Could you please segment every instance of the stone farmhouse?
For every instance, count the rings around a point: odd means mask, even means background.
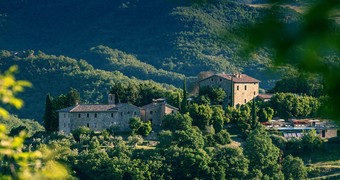
[[[156,99],[152,101],[154,102],[147,105],[141,107],[141,120],[145,121],[150,121],[153,125],[153,129],[159,130],[161,128],[162,122],[162,118],[159,117],[164,117],[164,115],[177,112],[178,110],[178,108],[172,106],[166,103],[166,100],[162,98],[158,99]]]
[[[245,104],[253,99],[258,96],[259,92],[259,83],[260,81],[256,79],[245,74],[215,74],[199,81],[199,88],[206,87],[204,86],[222,88],[226,93],[227,94],[227,98],[225,100],[222,104],[224,106],[235,106]]]
[[[142,121],[151,121],[153,129],[159,129],[162,123],[164,115],[178,111],[178,109],[166,103],[165,99],[160,99],[154,100],[154,102],[140,108],[131,104],[127,103],[121,103],[115,104],[115,96],[112,94],[108,94],[108,104],[102,105],[104,104],[80,104],[62,109],[58,110],[59,118],[59,131],[62,131],[67,134],[80,127],[87,127],[95,131],[101,131],[110,127],[114,126],[119,127],[119,131],[126,131],[130,130],[129,126],[129,122],[130,118],[135,117],[140,117]]]

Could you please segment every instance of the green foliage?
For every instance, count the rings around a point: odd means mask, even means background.
[[[259,121],[262,122],[269,122],[267,121],[272,120],[274,113],[274,109],[270,108],[272,107],[266,107],[268,108],[263,108],[259,109],[258,114],[257,112],[259,119]]]
[[[170,165],[171,168],[170,175],[173,179],[208,179],[209,170],[209,166],[208,166],[211,160],[210,156],[202,149],[194,149],[182,147],[178,147],[174,146],[175,147],[171,147],[165,151],[165,159],[166,159],[165,163]]]
[[[21,127],[26,130],[27,135],[25,136],[30,137],[36,133],[44,131],[44,127],[40,125],[37,121],[29,119],[19,119],[17,116],[11,115],[6,119],[0,118],[0,123],[6,126],[6,127],[12,136],[12,132],[16,131],[15,129],[19,130],[17,129],[20,127]],[[14,135],[18,135],[18,133],[14,133]]]
[[[212,176],[216,179],[244,179],[247,177],[248,173],[248,169],[249,161],[243,154],[241,150],[242,149],[236,148],[222,147],[217,149],[214,155],[212,160],[213,168]]]
[[[131,84],[131,88],[140,90],[138,95],[137,102],[132,104],[139,105],[144,105],[150,103],[153,98],[165,97],[170,104],[177,105],[178,103],[178,95],[182,92],[170,85],[156,83],[153,81],[143,81],[128,77],[117,71],[111,72],[95,69],[89,64],[83,60],[78,61],[74,59],[63,56],[48,55],[41,52],[28,56],[23,55],[19,52],[0,51],[1,67],[0,69],[3,70],[15,63],[21,69],[21,73],[17,75],[19,79],[24,78],[29,80],[35,85],[31,88],[26,90],[26,93],[21,94],[20,97],[28,104],[19,111],[12,110],[11,113],[17,114],[20,116],[24,115],[28,118],[34,118],[41,122],[43,115],[36,109],[44,110],[46,94],[51,93],[55,100],[60,94],[65,93],[65,89],[69,89],[76,86],[82,98],[82,103],[102,103],[106,102],[106,96],[109,88],[120,82],[127,82]],[[60,96],[61,104],[63,104],[65,99],[67,103],[60,107],[60,109],[69,105],[67,94]]]
[[[284,158],[282,165],[284,175],[285,179],[293,180],[296,179],[307,179],[307,171],[302,160],[302,159],[288,155],[288,156]]]
[[[73,136],[76,141],[80,141],[81,134],[82,135],[90,135],[92,131],[87,127],[81,127],[77,129],[76,129],[71,132]]]
[[[339,25],[333,17],[332,12],[339,10],[339,2],[332,0],[318,0],[309,4],[308,8],[303,13],[300,21],[296,21],[292,23],[286,23],[283,16],[287,17],[287,13],[282,13],[282,8],[279,8],[279,4],[273,4],[270,9],[271,12],[260,22],[255,25],[250,31],[252,35],[250,36],[249,41],[253,46],[252,51],[261,47],[271,48],[274,52],[272,56],[273,63],[277,65],[286,65],[295,67],[301,72],[305,72],[317,74],[323,79],[325,87],[325,93],[331,97],[329,104],[334,108],[326,113],[340,119],[340,115],[337,110],[340,106],[340,96],[337,92],[339,88],[340,70],[339,61],[339,51],[340,47],[338,42],[340,42],[340,37],[338,33]]]
[[[130,118],[129,125],[130,129],[132,130],[132,134],[134,134],[136,133],[143,136],[148,136],[149,134],[152,130],[152,125],[150,121],[146,122],[143,122],[139,119],[141,118],[134,117],[132,118]]]
[[[145,137],[146,136],[148,136],[152,130],[152,125],[150,121],[149,121],[145,123],[144,123],[138,128],[137,133]]]
[[[183,86],[183,98],[181,104],[181,113],[186,113],[188,110],[187,95],[186,80],[187,79],[184,79]]]
[[[223,101],[224,101],[227,96],[225,92],[222,88],[218,88],[205,86],[206,87],[201,87],[199,91],[199,96],[203,96],[209,98],[211,104],[216,105],[221,105]]]
[[[173,139],[174,143],[180,147],[190,148],[194,149],[198,149],[203,148],[204,144],[204,141],[202,133],[197,127],[193,127],[187,130],[175,131],[173,135]]]
[[[191,117],[190,117],[188,113],[187,113],[183,115],[180,113],[173,113],[171,114],[165,115],[162,121],[162,126],[164,130],[169,130],[173,131],[178,130],[186,130],[190,128],[191,128],[192,122],[193,121]]]
[[[212,124],[214,128],[217,133],[221,131],[223,129],[224,125],[224,124],[228,122],[228,120],[225,115],[225,113],[222,107],[220,106],[212,106],[213,115],[212,113],[212,115],[210,124]]]
[[[136,56],[125,53],[116,49],[111,49],[110,47],[99,45],[101,46],[93,47],[91,48],[87,58],[89,63],[93,64],[95,68],[101,69],[109,71],[119,71],[130,77],[133,76],[139,79],[149,80],[150,79],[156,80],[157,82],[179,85],[181,80],[184,79],[184,75],[178,73],[162,70],[164,69],[158,69],[151,65],[143,62],[139,60]]]
[[[44,126],[47,132],[48,131],[53,131],[58,130],[53,128],[52,124],[55,124],[52,121],[57,119],[57,117],[55,117],[55,111],[54,113],[53,108],[52,98],[49,93],[46,97],[45,108],[45,113],[43,118],[44,120]]]
[[[223,130],[219,132],[214,135],[215,142],[219,144],[223,145],[231,143],[231,141],[230,134],[225,130]]]
[[[194,126],[198,126],[201,130],[204,130],[206,126],[207,126],[211,123],[210,122],[213,112],[209,105],[202,105],[194,104],[190,106],[189,110],[190,116],[191,116],[193,120],[193,124]]]
[[[279,117],[287,119],[291,117],[297,117],[301,118],[306,117],[315,117],[318,111],[319,111],[320,103],[316,98],[308,96],[300,96],[289,93],[276,93],[272,98],[270,102],[271,106],[275,111],[275,116],[279,116]]]
[[[275,93],[281,92],[290,93],[301,94],[305,94],[310,96],[317,97],[323,94],[324,89],[323,88],[323,83],[321,77],[317,74],[313,74],[301,73],[298,75],[293,74],[291,75],[289,74],[282,79],[276,82],[275,86],[271,91]]]
[[[8,70],[3,73],[5,74],[0,74],[0,101],[1,105],[7,104],[13,106],[18,109],[20,109],[23,105],[23,101],[20,99],[16,97],[16,94],[23,91],[25,86],[26,87],[30,87],[32,86],[30,82],[21,80],[16,80],[14,76],[14,74],[18,71],[18,67],[16,66],[11,66]],[[8,118],[9,114],[3,107],[0,107],[0,117],[7,118]]]
[[[278,163],[280,156],[280,150],[272,142],[270,138],[265,131],[261,128],[257,128],[251,132],[247,139],[247,143],[246,144],[244,153],[248,158],[250,162],[249,166],[253,176],[259,172],[262,174],[260,178],[270,177],[273,178],[281,175],[280,169],[280,165]]]

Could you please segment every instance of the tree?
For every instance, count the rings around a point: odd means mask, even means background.
[[[199,96],[204,96],[209,98],[212,104],[217,105],[221,105],[221,103],[225,100],[226,96],[227,96],[225,92],[222,88],[218,88],[205,86],[203,87],[201,87],[199,92]]]
[[[141,127],[143,123],[140,119],[141,118],[134,117],[132,118],[130,118],[129,122],[129,126],[133,133],[136,132],[137,132],[137,130]]]
[[[293,157],[292,155],[288,155],[288,156],[284,158],[282,165],[284,175],[285,179],[291,180],[300,179],[307,179],[307,171],[302,160],[303,159],[301,159],[297,157]]]
[[[56,119],[53,108],[52,97],[51,98],[50,94],[47,94],[46,98],[45,109],[45,114],[43,118],[44,120],[44,124],[45,130],[50,132],[55,130],[52,125],[54,120]]]
[[[222,145],[229,144],[231,141],[230,134],[225,130],[223,130],[219,132],[214,135],[215,142]]]
[[[207,126],[210,124],[210,120],[212,116],[212,110],[209,105],[202,105],[194,104],[190,106],[189,111],[191,118],[192,116],[193,121],[193,125],[197,126],[202,130],[204,130],[206,126]]]
[[[186,113],[187,111],[187,96],[186,83],[186,79],[184,79],[183,86],[183,97],[181,105],[181,111],[182,113]]]
[[[241,150],[239,148],[221,147],[216,150],[216,152],[213,157],[212,161],[212,165],[213,169],[212,176],[216,179],[246,179],[246,178],[248,174],[248,170],[249,160],[243,155]]]
[[[170,165],[171,169],[169,173],[171,178],[176,179],[209,179],[209,164],[211,160],[210,156],[202,149],[193,149],[189,148],[173,146],[165,150],[165,163]]]
[[[169,114],[164,116],[163,122],[162,125],[164,130],[169,130],[173,131],[178,130],[185,130],[190,128],[192,124],[192,119],[189,115],[188,113],[182,115],[182,114],[177,112],[175,113]]]
[[[150,121],[147,122],[143,123],[142,124],[139,128],[138,127],[137,133],[145,137],[146,136],[148,136],[152,130],[152,125]]]
[[[24,102],[20,99],[15,96],[16,94],[21,92],[23,91],[25,87],[30,87],[32,86],[30,82],[21,80],[16,80],[14,76],[14,74],[18,71],[18,67],[16,66],[11,66],[8,70],[3,73],[5,74],[0,74],[0,102],[4,104],[7,104],[13,106],[17,109],[19,109],[23,106]],[[9,113],[2,107],[0,107],[0,117],[8,118],[9,117]]]
[[[140,135],[145,136],[149,135],[149,134],[152,130],[152,125],[150,121],[146,122],[143,122],[139,119],[141,118],[134,117],[132,118],[130,118],[129,125],[130,129],[131,127],[132,133],[133,134],[135,134],[136,133]]]
[[[249,166],[252,173],[259,171],[261,172],[263,177],[261,178],[268,177],[274,177],[279,176],[281,175],[280,168],[279,164],[278,164],[280,156],[280,151],[272,142],[270,138],[267,134],[263,128],[257,128],[251,132],[247,139],[247,143],[246,144],[244,153],[248,158],[250,162]]]
[[[197,127],[193,127],[184,131],[175,131],[174,135],[173,133],[173,138],[174,144],[178,145],[179,147],[183,147],[195,149],[199,149],[203,148],[204,144],[204,141],[202,133]]]
[[[80,127],[80,128],[73,130],[72,133],[73,136],[76,141],[80,141],[80,136],[83,135],[90,135],[92,131],[87,127]]]
[[[0,140],[1,144],[0,153],[0,172],[2,180],[3,179],[63,179],[67,177],[68,173],[64,167],[46,155],[52,153],[48,151],[43,152],[41,151],[23,151],[24,143],[26,135],[26,131],[22,131],[13,137],[9,137],[6,127],[2,124],[0,124]],[[18,92],[22,92],[24,88],[32,85],[26,81],[17,81],[13,75],[17,70],[17,66],[12,66],[4,75],[0,74],[0,102],[4,104],[11,105],[18,109],[22,108],[23,101],[15,96]],[[0,117],[7,119],[8,117],[8,112],[4,108],[0,107]],[[53,172],[55,173],[48,173]]]
[[[79,103],[81,98],[80,99],[80,95],[79,93],[76,89],[72,88],[71,88],[69,92],[68,92],[66,96],[67,98],[67,106],[71,106],[75,105]]]
[[[316,150],[320,148],[323,142],[322,138],[318,135],[317,135],[315,130],[310,130],[305,132],[304,131],[302,138],[301,137],[301,142],[302,148],[304,152],[311,152]]]
[[[225,115],[225,113],[222,107],[220,106],[213,106],[212,109],[213,113],[211,119],[211,124],[212,124],[214,128],[217,133],[221,131],[223,128],[224,124],[228,122],[228,120]]]

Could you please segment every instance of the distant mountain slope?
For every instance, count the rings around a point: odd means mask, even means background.
[[[162,69],[158,70],[153,66],[143,62],[139,61],[135,56],[127,54],[121,51],[104,46],[98,46],[90,49],[90,51],[86,57],[89,57],[88,62],[94,66],[95,68],[110,71],[119,71],[126,75],[130,77],[135,77],[142,80],[155,79],[159,82],[163,83],[172,84],[177,86],[181,86],[185,77],[184,75],[177,73],[166,71]]]
[[[134,78],[130,78],[117,71],[111,72],[95,69],[89,64],[83,60],[78,61],[74,59],[62,56],[47,55],[41,52],[35,55],[33,51],[19,52],[0,51],[0,68],[1,72],[14,64],[18,65],[20,71],[16,76],[17,79],[22,79],[30,81],[34,86],[31,88],[27,88],[24,93],[20,93],[19,97],[23,99],[25,103],[24,107],[18,111],[12,109],[10,112],[25,118],[33,118],[41,122],[44,113],[45,105],[45,98],[47,93],[51,93],[53,97],[63,93],[67,93],[70,89],[72,87],[78,90],[81,94],[83,102],[88,103],[105,103],[107,99],[106,95],[111,87],[116,83],[128,83],[136,85],[138,87],[143,85],[160,91],[175,90],[174,86],[163,84],[159,84],[152,81],[142,81]],[[152,98],[143,100],[145,102],[152,102]]]
[[[71,0],[2,0],[0,4],[0,24],[0,49],[17,50],[33,49],[43,51],[52,54],[59,54],[80,59],[90,59],[86,52],[92,47],[103,45],[135,56],[138,60],[150,64],[156,68],[179,73],[189,76],[195,75],[202,71],[212,70],[219,72],[225,71],[229,72],[234,70],[245,68],[250,64],[236,52],[245,45],[244,33],[234,28],[254,22],[263,14],[264,10],[233,2],[222,0],[215,0],[211,4],[202,6],[198,5],[190,5],[181,1],[163,0],[99,0],[93,1]],[[259,55],[256,64],[266,64],[268,60]],[[96,60],[90,63],[97,67]],[[158,77],[154,75],[153,80],[158,81]],[[224,38],[221,41],[221,34]]]

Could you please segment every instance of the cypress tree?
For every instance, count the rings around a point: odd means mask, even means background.
[[[183,86],[183,97],[181,105],[181,112],[183,113],[187,112],[187,108],[188,110],[187,105],[187,98],[186,83],[186,79],[184,79]]]
[[[53,109],[52,104],[53,106],[52,100],[52,96],[51,98],[50,94],[47,94],[46,98],[45,107],[45,113],[43,118],[44,122],[44,126],[46,131],[52,131],[52,127],[53,115]]]

